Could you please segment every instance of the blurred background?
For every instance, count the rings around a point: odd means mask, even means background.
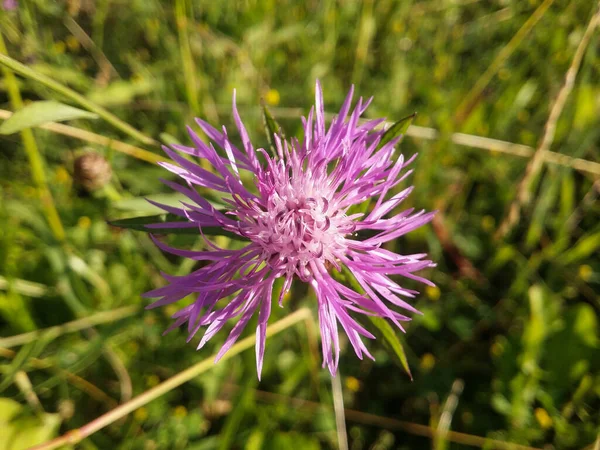
[[[404,206],[440,210],[434,222],[391,244],[400,253],[428,251],[438,267],[425,273],[438,287],[423,289],[415,304],[425,315],[415,316],[402,340],[413,380],[380,340],[367,342],[377,361],[359,361],[344,340],[340,369],[350,449],[600,449],[600,345],[598,334],[600,271],[599,139],[600,135],[600,55],[597,2],[590,0],[509,0],[299,1],[7,0],[0,11],[1,51],[34,71],[15,75],[5,69],[0,80],[0,124],[24,104],[48,99],[90,110],[100,104],[124,122],[84,118],[0,135],[0,450],[19,450],[79,427],[210,355],[227,337],[223,332],[198,353],[181,330],[161,337],[176,307],[145,311],[141,294],[164,283],[159,271],[182,275],[194,269],[194,263],[159,252],[144,233],[111,227],[106,220],[156,213],[143,197],[175,201],[157,178],[171,175],[154,164],[163,156],[155,141],[188,143],[185,126],[197,116],[232,129],[231,94],[236,87],[241,113],[256,146],[267,146],[259,105],[262,98],[290,136],[301,130],[300,116],[313,104],[315,78],[323,81],[326,111],[336,113],[351,83],[362,97],[375,97],[366,117],[386,117],[391,121],[419,112],[400,148],[406,156],[419,152],[410,181],[416,189]],[[80,442],[78,449],[338,449],[331,382],[310,327],[299,324],[268,340],[262,382],[258,383],[253,350],[244,351]],[[303,306],[315,309],[315,300],[299,289],[282,309],[275,307],[271,323]],[[171,239],[177,245],[198,249],[200,239],[182,236]],[[45,333],[22,334],[66,323],[70,325]],[[125,128],[123,122],[142,132],[141,136]]]

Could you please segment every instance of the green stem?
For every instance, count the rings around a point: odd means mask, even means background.
[[[196,77],[196,71],[193,57],[190,45],[188,31],[187,0],[177,0],[175,10],[178,33],[179,44],[181,56],[187,96],[188,102],[194,114],[198,114],[200,109],[198,98],[198,85]]]
[[[357,86],[360,86],[369,51],[374,35],[375,37],[376,23],[373,12],[374,4],[373,0],[368,0],[361,3],[363,4],[358,35],[356,51],[354,65],[352,73],[352,83]]]
[[[44,124],[38,125],[39,128],[84,141],[108,147],[108,148],[154,164],[160,162],[168,161],[166,158],[138,147],[85,130],[60,123],[50,122]],[[12,112],[0,109],[0,119],[7,119],[12,116]],[[597,172],[600,174],[600,170]]]
[[[100,312],[91,316],[79,319],[60,325],[38,330],[0,339],[0,347],[7,348],[23,345],[43,337],[50,337],[54,338],[64,334],[90,328],[96,325],[108,322],[113,322],[133,315],[140,310],[135,306],[129,306],[108,311]]]
[[[101,106],[94,103],[75,91],[43,74],[39,73],[6,55],[5,49],[0,49],[5,54],[0,54],[0,64],[26,78],[36,81],[45,86],[69,98],[90,111],[95,113],[114,126],[135,139],[146,144],[151,145],[156,143],[153,139],[145,135],[120,119]]]
[[[63,241],[65,238],[65,232],[59,215],[49,188],[45,172],[45,164],[42,156],[39,150],[33,133],[31,129],[25,129],[20,132],[23,143],[30,165],[33,179],[38,188],[38,192],[42,205],[45,214],[53,234],[58,241]],[[2,69],[4,75],[9,97],[12,105],[15,110],[21,109],[23,104],[17,80],[12,71],[7,66]],[[5,59],[13,61],[7,54],[7,50],[1,32],[0,35],[0,63]]]
[[[341,378],[339,371],[339,369],[335,376],[331,378],[332,388],[332,392],[334,403],[334,407],[338,445],[339,450],[348,450],[348,441],[346,427],[346,423]]]
[[[464,96],[462,101],[457,108],[455,117],[459,123],[463,122],[474,105],[485,89],[505,62],[514,52],[524,40],[554,1],[555,0],[544,0],[512,38],[501,50],[483,74],[479,78],[468,93]]]
[[[141,407],[214,367],[214,359],[216,355],[212,356],[181,372],[149,390],[112,410],[80,428],[71,431],[62,436],[55,439],[31,448],[30,450],[50,450],[58,448],[64,445],[75,445],[87,437],[122,418],[137,409]],[[308,308],[303,308],[275,323],[267,329],[267,337],[270,337],[294,325],[307,319],[312,314]],[[255,334],[238,342],[224,355],[221,361],[229,359],[254,345],[256,340]]]
[[[48,292],[52,292],[51,288],[42,284],[30,281],[14,278],[6,278],[0,275],[0,290],[9,290],[13,289],[16,293],[30,297],[42,297],[48,294]]]

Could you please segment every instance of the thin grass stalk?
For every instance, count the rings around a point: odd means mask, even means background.
[[[64,124],[51,122],[39,126],[39,128],[81,140],[105,146],[119,152],[150,163],[169,162],[166,158],[141,148],[82,129]],[[496,152],[526,158],[534,154],[535,149],[529,146],[486,137],[461,133],[453,133],[449,138],[454,144],[492,152]],[[553,152],[548,150],[543,156],[543,162],[570,168],[589,175],[600,176],[600,163]],[[441,138],[439,131],[433,128],[411,125],[407,131],[407,135],[415,139],[433,140]],[[287,108],[271,108],[279,117],[297,117],[302,111],[293,109],[294,115],[292,116]],[[0,119],[7,119],[11,116],[12,112],[0,109]],[[386,127],[392,124],[386,123]]]
[[[7,54],[0,54],[0,65],[1,65],[28,79],[35,81],[72,100],[84,108],[96,114],[118,129],[135,139],[145,144],[150,145],[156,144],[156,141],[137,130],[101,106],[89,100],[82,95],[49,77],[34,70],[6,55]],[[7,51],[1,50],[5,53]]]
[[[187,0],[177,0],[175,6],[176,24],[177,24],[179,47],[180,51],[188,103],[193,113],[197,115],[200,111],[200,107],[198,99],[198,84],[196,76],[196,70],[194,62],[194,58],[191,50],[188,29],[188,22],[187,10],[192,8]]]
[[[113,310],[100,312],[96,314],[69,322],[64,324],[47,328],[0,339],[0,347],[9,348],[26,344],[42,338],[55,338],[61,335],[86,329],[104,323],[117,321],[133,315],[140,310],[135,306],[130,306]]]
[[[436,430],[436,434],[433,438],[433,448],[436,450],[443,450],[447,448],[447,437],[450,427],[452,419],[458,405],[459,398],[462,393],[464,386],[464,382],[458,378],[452,385],[451,392],[444,405]]]
[[[505,237],[519,220],[522,207],[530,203],[533,182],[541,171],[546,153],[548,153],[554,140],[556,130],[556,126],[568,98],[573,89],[574,84],[590,40],[600,21],[600,1],[596,11],[590,20],[584,34],[581,39],[565,76],[564,82],[552,106],[548,119],[544,128],[544,133],[538,147],[526,167],[525,173],[518,186],[516,196],[509,208],[509,212],[499,227],[495,237],[499,238]]]
[[[115,422],[141,407],[214,367],[215,354],[210,357],[166,380],[162,383],[92,421],[80,428],[71,431],[55,439],[31,448],[30,450],[51,450],[66,445],[74,445],[98,431]],[[265,334],[270,337],[304,320],[311,315],[311,311],[304,307],[270,326]],[[221,361],[227,360],[255,345],[257,335],[252,335],[238,342],[222,357]]]
[[[112,398],[98,387],[75,374],[59,367],[54,364],[47,359],[29,358],[28,357],[27,364],[35,369],[48,371],[60,377],[91,397],[99,402],[106,403],[107,406],[113,408],[118,405],[117,401]],[[17,353],[12,350],[0,347],[0,356],[3,357],[13,359],[16,357]]]
[[[413,435],[426,437],[432,439],[442,432],[429,426],[382,416],[352,409],[346,408],[344,410],[347,421],[389,430],[400,431]],[[491,449],[504,450],[543,450],[538,447],[533,447],[504,441],[450,430],[445,435],[445,440],[468,446]],[[311,415],[318,411],[331,411],[333,407],[329,405],[295,397],[291,397],[272,392],[257,390],[255,394],[257,400],[271,404],[282,403],[295,410]],[[231,384],[225,384],[229,389],[236,390],[241,387]],[[587,450],[591,450],[594,444],[591,444]]]
[[[33,180],[36,185],[43,210],[54,237],[59,241],[64,241],[65,237],[65,233],[63,225],[55,205],[49,186],[45,171],[45,163],[42,155],[39,150],[33,133],[31,129],[25,129],[20,132],[24,148],[28,158],[31,170]],[[24,107],[17,80],[12,71],[6,67],[2,68],[9,96],[12,106],[16,111]],[[0,32],[0,61],[4,58],[10,59],[7,55],[7,51],[2,34]]]
[[[514,52],[543,16],[555,0],[545,0],[533,13],[507,44],[502,49],[466,95],[461,103],[458,107],[455,117],[457,122],[460,123],[464,120],[477,100],[504,63]]]
[[[353,84],[360,86],[365,65],[371,43],[375,34],[376,24],[373,14],[374,2],[373,0],[367,0],[362,3],[362,9],[358,34],[354,65],[352,73],[352,80]]]
[[[167,159],[161,156],[144,149],[113,139],[79,128],[59,123],[51,122],[37,126],[37,127],[59,134],[95,144],[101,145],[119,152],[147,162],[155,164],[159,162],[167,161]],[[8,119],[14,114],[10,111],[0,109],[0,119]]]

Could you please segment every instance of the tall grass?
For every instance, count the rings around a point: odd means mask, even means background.
[[[600,210],[599,206],[600,64],[597,2],[580,0],[424,1],[228,1],[21,0],[16,11],[0,11],[0,63],[4,71],[0,83],[0,120],[36,100],[55,100],[95,112],[100,119],[47,124],[0,138],[0,449],[23,449],[58,437],[87,449],[339,448],[343,402],[350,449],[589,448],[600,445],[600,345],[598,321],[600,310]],[[257,384],[253,351],[241,351],[211,368],[203,361],[222,343],[224,335],[198,353],[179,331],[162,337],[174,310],[144,311],[140,294],[163,283],[159,271],[182,275],[195,268],[192,262],[161,254],[143,233],[112,228],[106,220],[155,213],[142,197],[169,196],[157,180],[166,175],[155,163],[161,159],[156,142],[187,142],[185,127],[196,116],[231,127],[231,92],[236,87],[241,112],[256,145],[266,146],[260,104],[262,98],[290,136],[300,129],[299,117],[311,105],[315,77],[323,81],[327,110],[337,111],[351,82],[363,97],[375,96],[369,114],[394,120],[419,112],[401,145],[405,155],[419,154],[411,181],[416,187],[406,206],[440,210],[433,225],[389,245],[404,252],[428,250],[439,267],[427,274],[438,286],[425,289],[414,303],[425,314],[414,317],[403,339],[413,382],[380,341],[369,343],[377,362],[358,361],[350,350],[342,353],[340,386],[332,392],[329,372],[320,369],[321,356],[313,322],[287,328],[268,342],[261,384]],[[73,161],[90,150],[106,157],[114,173],[110,185],[90,193],[74,183]],[[297,311],[315,310],[315,300],[299,289],[273,312],[272,325]],[[203,245],[201,239],[178,235],[173,242],[190,247]]]

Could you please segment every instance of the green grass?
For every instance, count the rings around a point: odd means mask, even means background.
[[[439,267],[426,273],[439,287],[423,290],[414,305],[426,314],[415,317],[403,339],[414,382],[380,340],[368,343],[377,361],[358,361],[346,342],[340,365],[346,413],[350,449],[501,448],[498,442],[484,444],[478,436],[543,449],[593,448],[600,426],[600,262],[599,151],[600,133],[600,31],[596,30],[586,48],[574,84],[559,117],[549,159],[562,155],[580,160],[545,164],[529,185],[530,201],[522,207],[516,224],[504,236],[496,233],[513,203],[533,150],[541,141],[551,109],[597,4],[585,0],[425,1],[242,1],[74,0],[68,1],[21,0],[17,12],[0,11],[0,28],[8,56],[26,66],[0,78],[0,110],[16,111],[20,101],[53,100],[95,112],[99,119],[69,121],[70,128],[51,127],[0,136],[0,402],[0,449],[27,448],[27,443],[9,446],[3,432],[13,431],[30,444],[76,429],[213,354],[227,334],[222,333],[198,353],[179,330],[162,337],[173,309],[145,311],[142,293],[163,283],[160,272],[186,274],[194,264],[159,252],[144,233],[111,228],[106,220],[153,214],[141,197],[169,193],[157,180],[167,172],[150,162],[162,156],[157,142],[187,141],[185,127],[196,116],[231,127],[231,93],[236,87],[241,114],[256,145],[269,145],[262,128],[261,98],[290,136],[301,130],[299,117],[313,102],[315,77],[324,85],[326,110],[336,112],[352,82],[361,96],[375,98],[366,115],[394,120],[419,112],[401,146],[406,156],[419,152],[410,182],[417,187],[405,206],[440,210],[436,222],[390,245],[402,253],[428,251]],[[330,376],[320,365],[321,357],[310,326],[292,326],[268,341],[262,381],[257,382],[253,350],[243,351],[78,443],[81,449],[338,448]],[[91,149],[107,157],[114,175],[109,186],[88,195],[73,183],[73,160]],[[4,338],[74,321],[93,321],[93,328],[62,329],[12,344]],[[274,308],[271,324],[305,305],[314,311],[316,302],[299,288],[283,309]],[[524,145],[495,152],[481,136]],[[196,237],[183,235],[173,238],[184,246],[200,245]],[[425,436],[440,425],[450,433],[434,439]]]

